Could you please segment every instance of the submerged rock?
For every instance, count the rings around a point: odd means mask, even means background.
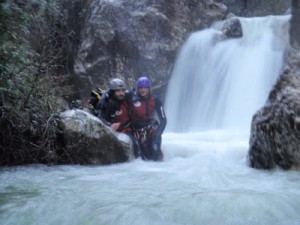
[[[69,110],[60,114],[60,127],[62,131],[63,154],[66,161],[65,163],[80,164],[107,164],[125,162],[133,158],[133,153],[131,139],[127,135],[116,132],[106,126],[96,117],[82,110]]]
[[[276,84],[270,93],[267,104],[253,116],[250,141],[250,147],[248,157],[250,166],[254,168],[266,169],[270,169],[278,166],[284,169],[300,169],[300,74],[295,71],[297,70],[286,70],[279,78]]]

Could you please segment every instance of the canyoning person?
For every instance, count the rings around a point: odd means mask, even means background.
[[[102,122],[106,125],[110,127],[114,130],[122,133],[126,133],[130,135],[131,130],[132,131],[130,118],[129,111],[129,99],[130,94],[126,90],[125,86],[124,81],[118,78],[115,78],[110,81],[110,86],[108,90],[104,93],[101,99],[98,103],[97,107],[99,110],[98,116]]]
[[[151,90],[151,82],[148,77],[143,76],[138,79],[136,83],[136,87],[137,89],[131,99],[130,106],[132,126],[134,135],[134,139],[138,142],[138,147],[135,148],[136,157],[140,157],[145,160],[149,160],[160,161],[164,158],[161,149],[161,136],[165,128],[167,122],[162,103],[158,97],[152,95]]]

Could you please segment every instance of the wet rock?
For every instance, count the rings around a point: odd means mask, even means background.
[[[276,166],[285,169],[291,169],[300,170],[300,74],[295,70],[291,70],[287,69],[279,78],[276,84],[270,93],[267,104],[254,115],[252,122],[250,142],[250,147],[248,157],[250,166],[254,168],[266,169],[270,169]]]
[[[66,159],[63,163],[72,164],[107,164],[125,162],[133,158],[133,153],[131,140],[127,135],[116,132],[106,126],[96,117],[82,110],[69,110],[60,114],[59,125],[62,131],[61,137],[63,145],[63,150],[59,157]]]
[[[243,36],[242,26],[240,20],[237,18],[231,18],[227,20],[226,20],[221,30],[225,36],[229,37],[230,38],[239,38]]]

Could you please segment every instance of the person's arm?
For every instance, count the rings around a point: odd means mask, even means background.
[[[156,136],[162,137],[161,136],[166,126],[167,122],[166,116],[164,111],[162,103],[159,98],[155,97],[155,110],[159,119],[159,128],[158,126],[157,131]]]
[[[111,122],[108,122],[112,120],[111,119],[109,115],[105,109],[103,109],[99,111],[98,117],[105,125],[110,127],[112,125]]]
[[[108,101],[109,95],[110,90],[109,89],[107,90],[103,93],[101,98],[98,102],[96,106],[96,108],[99,112],[100,114],[100,112],[103,108],[106,102]]]
[[[99,117],[100,120],[107,126],[111,127],[112,129],[117,131],[120,127],[121,123],[120,122],[116,123],[108,122],[113,120],[109,114],[110,113],[105,113],[105,111],[101,111],[98,117]]]
[[[112,121],[111,114],[111,104],[109,102],[109,95],[110,89],[106,90],[102,97],[99,101],[97,105],[98,113],[98,118],[106,125],[110,127],[111,127],[112,123],[110,122]]]

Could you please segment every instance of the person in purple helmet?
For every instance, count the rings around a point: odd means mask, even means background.
[[[151,82],[148,77],[143,76],[138,79],[136,83],[136,87],[137,89],[130,102],[131,106],[131,123],[134,133],[134,137],[139,145],[135,150],[136,157],[140,157],[145,160],[149,160],[160,161],[164,158],[161,149],[161,136],[165,128],[167,121],[162,104],[161,100],[156,96],[152,95],[151,90]]]

